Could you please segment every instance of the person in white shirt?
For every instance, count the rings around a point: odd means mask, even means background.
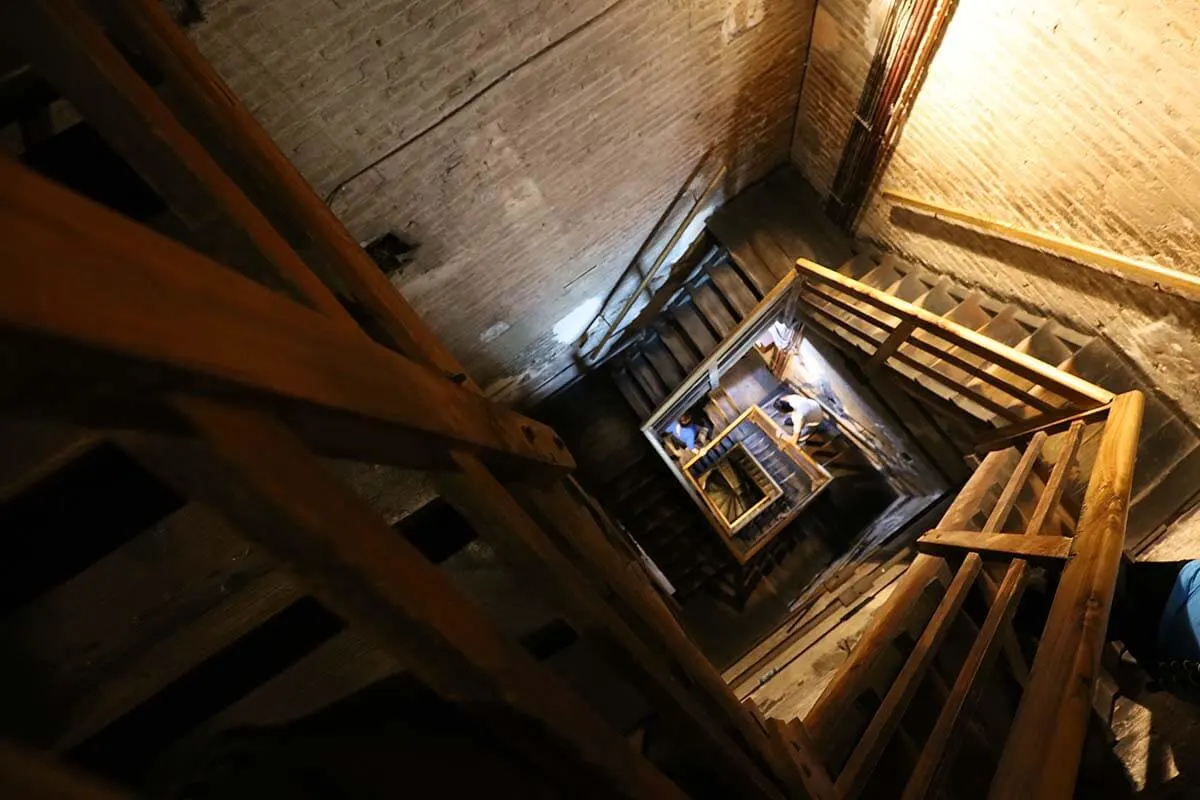
[[[789,415],[785,423],[790,422],[792,429],[790,440],[795,444],[799,444],[820,428],[825,420],[825,414],[818,402],[798,394],[788,394],[775,401],[775,408]]]

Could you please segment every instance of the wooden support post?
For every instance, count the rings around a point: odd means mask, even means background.
[[[496,547],[506,563],[531,580],[536,581],[561,602],[571,621],[584,630],[591,630],[611,644],[634,684],[667,710],[708,754],[712,763],[747,793],[755,786],[758,796],[770,797],[776,792],[763,774],[725,730],[715,709],[707,708],[673,676],[670,661],[634,632],[629,614],[622,616],[602,596],[623,593],[626,589],[627,572],[619,566],[619,558],[589,515],[557,482],[552,489],[520,491],[542,512],[545,528],[527,513],[508,490],[475,459],[454,454],[459,471],[435,477],[438,492],[465,516],[479,533]],[[568,558],[546,534],[551,530],[571,543],[587,541],[585,560]],[[576,565],[590,564],[591,577],[585,575]],[[602,593],[595,590],[594,581],[604,588]]]
[[[54,369],[97,386],[126,379],[123,403],[146,406],[163,387],[225,396],[286,418],[308,442],[326,454],[401,466],[450,465],[444,454],[447,444],[500,460],[505,468],[561,475],[574,465],[565,446],[549,427],[483,399],[349,329],[79,196],[5,159],[0,159],[0,251],[9,267],[0,273],[0,335],[22,343],[4,355],[17,363],[12,374],[34,388]]]
[[[990,792],[991,798],[1063,798],[1072,796],[1091,707],[1091,701],[1121,557],[1133,474],[1144,406],[1142,392],[1134,391],[1119,395],[1113,402],[1089,483],[1076,533],[1076,555],[1064,569],[1033,665],[1030,679],[1017,713]]]
[[[177,398],[174,402],[200,439],[197,445],[149,440],[135,452],[180,488],[224,513],[244,533],[290,563],[323,601],[355,625],[373,633],[384,646],[412,667],[415,674],[445,697],[455,700],[506,704],[541,723],[611,780],[619,791],[638,798],[683,797],[679,790],[617,735],[568,687],[499,631],[440,572],[363,505],[362,501],[329,474],[290,431],[264,415],[197,398]]]
[[[945,555],[949,553],[966,551],[976,553],[984,557],[992,556],[1063,561],[1071,556],[1073,540],[1069,537],[1057,536],[1030,537],[1017,533],[984,533],[973,531],[945,531],[933,530],[920,537],[917,542],[918,548],[923,552]]]

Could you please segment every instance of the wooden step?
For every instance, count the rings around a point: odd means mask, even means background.
[[[660,379],[668,394],[674,391],[683,381],[685,373],[682,367],[675,359],[671,352],[656,334],[652,334],[638,348],[648,361]]]
[[[619,391],[633,410],[639,421],[647,419],[653,411],[654,406],[644,392],[636,382],[628,370],[622,366],[611,368],[610,374]]]
[[[670,313],[690,344],[702,358],[706,357],[714,351],[719,341],[715,335],[713,330],[702,316],[689,295],[689,299],[671,309]]]
[[[681,330],[669,321],[664,320],[654,326],[654,330],[684,372],[689,372],[700,362],[700,357],[688,339]]]
[[[688,290],[696,308],[710,327],[718,336],[721,341],[733,330],[737,322],[710,281],[704,280],[696,285],[689,286]]]
[[[752,290],[740,273],[727,263],[721,263],[714,266],[710,271],[710,277],[725,301],[734,311],[738,321],[748,316],[753,310],[757,304],[757,299]]]

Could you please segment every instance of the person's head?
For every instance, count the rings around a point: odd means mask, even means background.
[[[693,421],[692,411],[686,411],[681,414],[679,420],[680,424],[685,425],[691,425]]]
[[[775,401],[774,406],[779,412],[789,413],[794,410],[791,404],[785,398],[780,398]]]

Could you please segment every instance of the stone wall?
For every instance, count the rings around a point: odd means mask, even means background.
[[[1200,113],[1188,102],[1200,80],[1200,7],[1190,3],[1056,0],[961,0],[892,160],[879,186],[1199,275]],[[1112,338],[1191,419],[1200,421],[1200,337],[1196,304],[1100,274],[1088,268],[904,211],[875,197],[862,215],[856,234],[995,295]],[[792,159],[822,193],[828,192],[873,48],[884,5],[870,0],[821,0],[815,17],[810,71],[804,82]]]
[[[202,50],[321,195],[362,242],[392,230],[418,245],[415,261],[394,281],[481,385],[506,400],[525,397],[570,363],[570,343],[581,331],[706,147],[731,167],[724,194],[732,193],[787,159],[814,0],[458,0],[454,2],[359,0],[211,0],[192,33]]]

